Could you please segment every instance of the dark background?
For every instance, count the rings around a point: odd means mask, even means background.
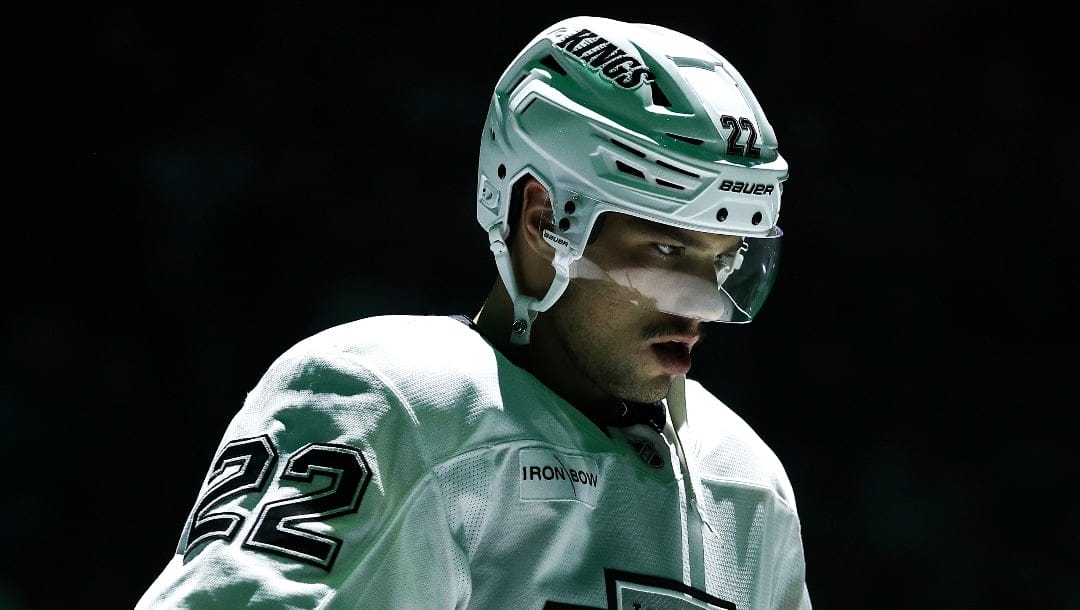
[[[308,334],[359,317],[384,313],[476,313],[496,273],[474,213],[476,157],[488,96],[504,66],[541,27],[578,13],[666,24],[707,42],[738,66],[763,104],[791,167],[783,206],[784,256],[774,293],[753,325],[713,327],[692,373],[754,425],[787,465],[802,517],[810,591],[816,608],[1080,608],[1075,427],[1064,420],[1066,388],[1075,375],[1072,322],[1063,319],[1075,260],[1067,250],[1076,213],[1065,204],[1065,183],[1074,173],[1076,122],[1062,92],[1072,77],[1073,28],[1054,5],[959,2],[849,3],[507,3],[484,8],[275,2],[207,8],[187,4],[103,3],[59,15],[46,5],[10,4],[11,126],[7,222],[2,222],[5,280],[0,378],[0,447],[4,460],[0,608],[129,608],[168,561],[224,427],[273,357]]]

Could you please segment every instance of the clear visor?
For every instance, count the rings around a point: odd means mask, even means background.
[[[569,277],[572,286],[586,290],[603,298],[634,305],[640,308],[708,322],[717,321],[739,323],[749,322],[759,310],[772,287],[779,256],[779,227],[771,237],[747,237],[699,232],[665,225],[618,213],[604,213],[594,232],[594,239],[586,247],[582,257],[569,265]]]

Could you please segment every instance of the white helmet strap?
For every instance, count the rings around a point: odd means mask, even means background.
[[[542,299],[523,294],[519,291],[509,251],[502,236],[500,224],[489,229],[489,246],[494,255],[497,268],[513,304],[514,314],[510,335],[511,343],[521,345],[530,343],[531,329],[539,312],[545,311],[561,297],[569,283],[569,254],[558,250],[552,263],[556,271],[555,276],[547,292]]]

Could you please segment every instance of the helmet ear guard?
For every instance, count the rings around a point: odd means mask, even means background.
[[[488,236],[500,275],[515,306],[511,342],[528,343],[535,316],[555,303],[569,284],[571,266],[582,257],[593,227],[604,212],[614,211],[682,229],[773,240],[782,234],[777,225],[782,182],[787,178],[787,162],[778,154],[774,132],[745,80],[727,60],[701,42],[668,28],[590,17],[575,17],[556,23],[532,39],[505,70],[495,87],[481,141],[477,190],[477,220]],[[540,299],[520,293],[507,247],[513,186],[528,173],[549,191],[552,225],[541,228],[540,235],[553,249],[555,280]],[[730,278],[737,281],[747,255],[746,238],[741,247],[718,258],[715,277],[720,286]],[[753,307],[735,306],[742,314],[727,321],[749,321],[760,302]],[[776,262],[772,260],[763,270],[771,274]],[[772,278],[764,278],[766,294]]]
[[[541,241],[553,248],[552,264],[556,273],[544,296],[537,298],[527,294],[519,286],[506,241],[510,237],[513,223],[525,223],[524,201],[512,200],[523,195],[518,186],[531,176],[529,172],[522,172],[512,183],[506,203],[507,213],[495,224],[488,229],[490,248],[494,256],[499,275],[513,303],[514,320],[511,326],[511,344],[528,344],[531,339],[531,329],[539,312],[545,311],[560,298],[569,282],[568,266],[575,257],[569,248],[569,242],[555,233],[556,226],[550,203],[551,189],[541,183],[549,194],[548,209],[542,213],[542,219],[537,229]],[[478,206],[491,207],[490,201],[499,198],[499,191],[481,174],[478,201]],[[511,217],[516,213],[509,208],[516,208],[517,218]]]
[[[513,302],[514,318],[511,328],[511,344],[528,344],[531,338],[531,328],[539,312],[547,310],[563,293],[569,281],[568,273],[556,273],[546,295],[539,299],[525,294],[519,290],[507,247],[501,237],[491,237],[491,249],[495,257],[496,265],[505,287]],[[492,227],[491,232],[499,231],[497,227]]]

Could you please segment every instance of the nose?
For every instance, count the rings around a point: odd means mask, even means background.
[[[654,299],[653,305],[656,310],[682,317],[703,321],[714,321],[724,319],[724,315],[730,315],[730,300],[719,288],[716,282],[715,272],[710,264],[707,268],[697,269],[692,273],[687,267],[680,270],[668,270],[646,269],[638,270],[637,287],[648,286],[648,292]]]
[[[728,309],[728,301],[725,294],[718,289],[715,281],[708,281],[695,276],[685,276],[666,293],[668,302],[663,305],[664,310],[680,316],[703,321],[713,321],[722,319]]]

